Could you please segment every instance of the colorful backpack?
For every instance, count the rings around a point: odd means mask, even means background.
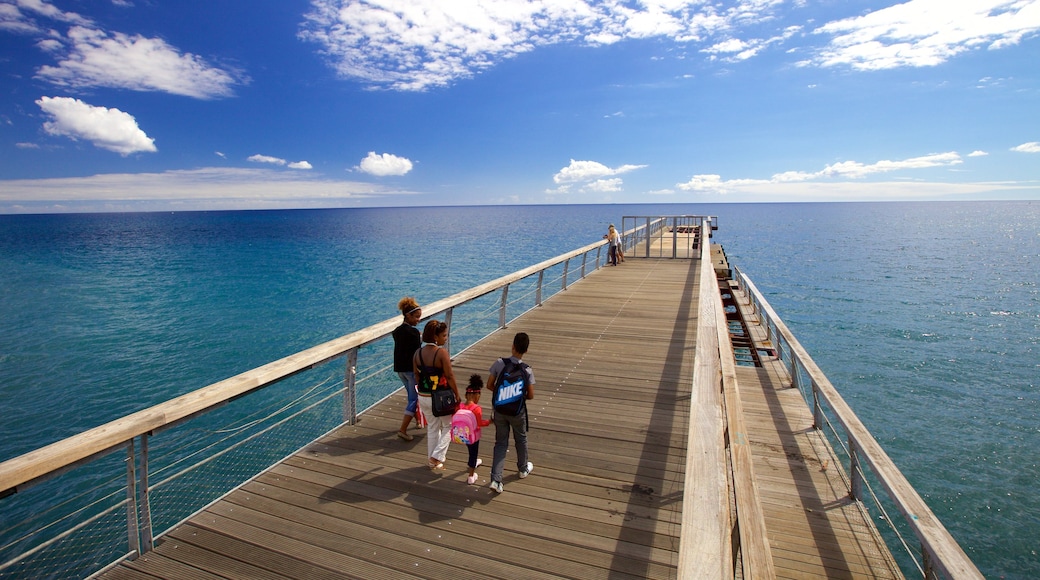
[[[451,423],[451,433],[452,441],[454,442],[468,445],[474,443],[477,429],[477,422],[475,414],[470,409],[460,408],[454,413]]]

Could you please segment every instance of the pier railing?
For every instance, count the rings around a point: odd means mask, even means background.
[[[147,553],[164,533],[153,531],[160,523],[169,529],[282,458],[341,424],[357,422],[360,407],[367,408],[401,388],[391,368],[392,332],[401,322],[399,316],[289,356],[0,463],[0,577],[84,577],[120,561]],[[442,317],[449,326],[456,354],[606,263],[605,241],[599,241],[424,306],[424,319]],[[248,406],[225,426],[212,417],[233,404]],[[652,235],[635,226],[629,233],[633,244]],[[188,426],[203,425],[194,431],[182,432]],[[284,393],[271,394],[288,383]],[[361,390],[363,382],[375,386]]]
[[[787,367],[794,387],[799,389],[813,409],[814,428],[829,434],[831,439],[839,444],[845,455],[844,474],[850,488],[850,496],[892,525],[891,529],[924,578],[984,578],[973,563],[844,400],[748,277],[736,267],[735,277],[748,298],[750,304]],[[916,538],[917,549],[913,549],[886,509],[885,504],[892,505],[903,515],[906,526]],[[876,482],[880,489],[876,489],[871,482]]]

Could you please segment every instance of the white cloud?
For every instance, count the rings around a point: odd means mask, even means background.
[[[639,2],[599,2],[592,0],[456,0],[386,0],[379,2],[361,2],[353,0],[313,0],[299,37],[316,43],[333,68],[343,77],[403,91],[420,91],[469,77],[510,58],[546,45],[574,42],[595,46],[612,44],[630,39],[665,38],[680,43],[694,42],[737,25],[767,19],[781,3],[775,0],[742,0],[725,10],[703,0],[646,0]]]
[[[276,165],[283,166],[287,163],[285,159],[260,154],[256,154],[247,158],[247,161],[258,163],[263,163]]]
[[[307,161],[290,162],[281,158],[260,154],[256,154],[247,158],[247,161],[258,163],[262,163],[280,166],[286,166],[292,169],[311,169],[314,167]],[[218,152],[217,154],[222,157],[226,157],[223,154]]]
[[[210,66],[201,57],[188,53],[183,54],[160,38],[148,38],[138,35],[131,36],[120,33],[109,33],[90,27],[74,26],[69,31],[65,42],[68,46],[68,52],[56,66],[43,66],[38,70],[36,77],[59,86],[78,88],[89,87],[105,87],[145,91],[157,91],[203,99],[232,96],[232,86],[245,81],[224,70]]]
[[[302,173],[260,168],[205,168],[195,170],[132,174],[110,174],[71,178],[34,179],[0,181],[0,202],[6,204],[87,203],[96,208],[130,208],[155,207],[168,209],[298,207],[342,207],[344,200],[354,200],[390,195],[411,195],[411,192],[389,189],[376,184],[351,181],[301,178]]]
[[[769,179],[753,179],[723,180],[720,175],[714,174],[694,175],[689,181],[675,185],[680,189],[687,191],[711,191],[721,193],[726,193],[734,189],[753,185],[795,183],[801,183],[826,179],[860,179],[875,174],[903,170],[922,169],[938,167],[950,167],[963,163],[960,155],[955,152],[947,152],[895,161],[884,160],[871,164],[849,161],[832,164],[817,172],[788,171],[776,174]]]
[[[608,179],[602,179],[596,180],[585,185],[582,189],[583,192],[606,193],[618,192],[622,191],[622,187],[623,183],[621,178],[612,178]]]
[[[1011,150],[1016,152],[1033,153],[1040,153],[1040,142],[1027,142],[1012,148]]]
[[[363,172],[371,175],[383,177],[386,176],[401,176],[410,172],[413,167],[413,162],[406,158],[387,153],[377,154],[374,152],[369,152],[367,156],[360,162],[358,169]]]
[[[45,97],[35,102],[52,119],[44,123],[44,130],[51,135],[68,137],[74,140],[84,139],[91,142],[97,147],[119,153],[124,156],[139,152],[155,152],[154,139],[149,138],[138,126],[134,117],[118,109],[93,106],[76,99],[65,97]]]
[[[623,165],[617,168],[611,168],[594,161],[578,161],[571,159],[570,164],[562,169],[553,177],[553,181],[558,184],[585,182],[621,174],[647,167],[646,165]]]
[[[939,0],[910,0],[860,16],[831,22],[816,29],[815,33],[833,36],[830,43],[810,60],[802,63],[823,66],[845,65],[862,70],[876,70],[900,67],[917,67],[938,65],[961,53],[982,48],[994,50],[1017,44],[1025,37],[1040,31],[1040,0],[981,0],[961,1]]]
[[[36,22],[36,16],[69,24],[91,25],[90,20],[76,13],[63,11],[44,0],[21,0],[17,2],[0,4],[0,30],[26,34],[39,34],[46,33],[49,27]]]
[[[975,150],[968,154],[968,157],[979,157],[988,156],[989,154],[988,152],[979,150]]]

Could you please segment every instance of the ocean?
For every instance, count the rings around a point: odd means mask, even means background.
[[[0,215],[0,461],[394,316],[396,301],[406,294],[428,303],[603,238],[608,222],[620,225],[622,216],[688,214],[719,216],[714,242],[722,244],[732,263],[747,273],[987,578],[1040,578],[1040,413],[1040,202],[989,202],[581,205],[455,207],[113,214]]]

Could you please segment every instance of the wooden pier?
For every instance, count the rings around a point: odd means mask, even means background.
[[[700,561],[684,561],[680,548],[684,525],[733,533],[735,512],[705,506],[702,499],[730,476],[716,469],[693,451],[703,441],[704,393],[694,393],[695,355],[703,299],[702,290],[718,283],[702,284],[699,259],[631,258],[617,267],[603,267],[453,359],[460,386],[472,372],[485,378],[494,359],[508,354],[513,334],[522,330],[532,337],[526,361],[534,368],[536,398],[529,404],[531,477],[519,480],[512,451],[506,462],[505,493],[495,494],[488,486],[495,427],[484,429],[478,485],[466,485],[466,449],[453,443],[442,476],[426,468],[426,433],[417,430],[411,443],[396,438],[405,401],[403,391],[363,414],[358,424],[345,426],[312,444],[194,516],[161,539],[155,549],[106,571],[104,579],[192,578],[615,578],[734,577],[719,565],[750,557],[764,559],[778,578],[902,578],[863,508],[853,501],[827,444],[812,428],[813,417],[779,361],[764,354],[759,367],[736,367],[744,429],[739,435],[749,454],[767,547],[767,554],[722,554]],[[753,313],[741,302],[748,331],[758,345],[769,347]],[[687,473],[707,473],[706,481],[686,481]],[[733,502],[715,497],[715,506]]]

